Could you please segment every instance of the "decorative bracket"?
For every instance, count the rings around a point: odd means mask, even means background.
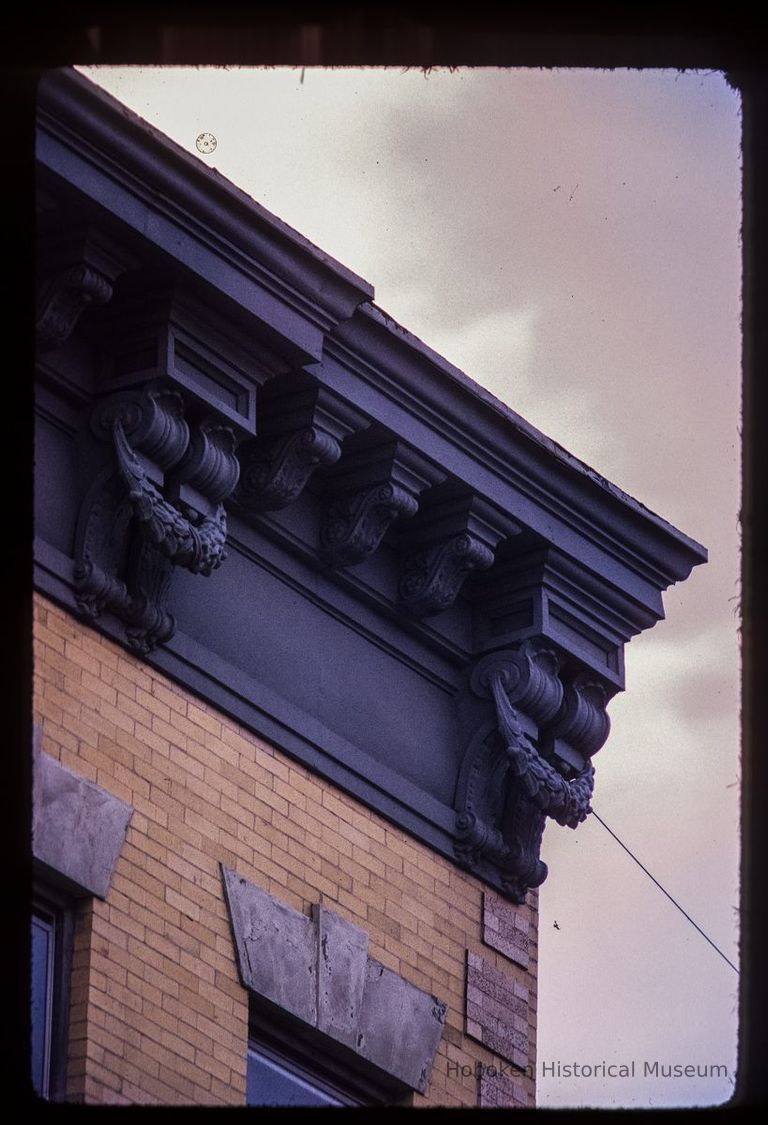
[[[279,510],[298,498],[313,471],[319,466],[333,464],[341,456],[340,444],[330,435],[318,427],[306,425],[268,444],[257,439],[243,456],[241,483],[237,499],[242,506],[254,512]]]
[[[538,858],[547,815],[566,827],[576,828],[589,814],[595,774],[589,758],[606,740],[609,728],[604,689],[583,673],[565,685],[560,679],[557,653],[538,642],[528,640],[514,650],[493,653],[482,659],[472,672],[469,685],[474,695],[492,701],[495,721],[483,724],[470,742],[461,768],[457,789],[456,854],[460,863],[498,884],[515,902],[523,902],[528,889],[540,885],[547,876],[547,866]]]
[[[506,535],[518,533],[519,528],[508,519],[503,528],[497,525],[489,509],[471,494],[457,495],[449,484],[432,489],[419,515],[419,522],[410,539],[410,551],[406,558],[399,586],[400,599],[409,612],[418,617],[432,616],[449,608],[455,601],[467,576],[473,571],[488,569],[493,563],[496,546]]]
[[[418,508],[418,502],[410,493],[389,481],[350,494],[336,502],[327,513],[321,531],[321,555],[331,566],[348,567],[361,563],[376,550],[393,521],[399,517],[409,517],[415,514]]]
[[[114,395],[99,405],[90,420],[94,433],[113,444],[116,464],[103,470],[92,484],[81,509],[76,540],[75,586],[78,606],[85,615],[95,620],[107,608],[125,623],[128,642],[143,654],[172,637],[176,624],[165,606],[175,565],[208,577],[225,559],[226,517],[223,502],[237,482],[239,466],[234,452],[235,437],[229,428],[204,419],[191,430],[185,419],[181,394],[155,382],[138,395]]]
[[[412,518],[418,510],[418,495],[428,485],[436,481],[435,471],[418,454],[392,438],[367,431],[351,435],[345,442],[340,466],[325,475],[325,491],[330,497],[320,532],[320,552],[322,560],[332,567],[349,567],[360,563],[374,553],[395,520]]]
[[[134,263],[94,229],[74,232],[54,246],[46,245],[38,269],[45,278],[40,291],[36,320],[36,342],[40,352],[49,351],[63,345],[73,332],[80,317],[87,309],[105,304],[112,298],[115,279]]]
[[[400,597],[407,608],[414,616],[421,617],[433,616],[450,607],[456,599],[465,579],[471,571],[487,569],[492,565],[494,556],[492,551],[476,537],[468,533],[451,537],[409,558],[399,587]]]
[[[36,324],[36,335],[38,347],[41,351],[48,350],[61,346],[70,336],[81,314],[91,306],[104,304],[112,298],[113,287],[104,275],[84,264],[80,264],[72,267],[48,281],[41,295]]]
[[[258,437],[245,443],[240,449],[241,477],[234,499],[242,510],[255,514],[282,509],[298,498],[316,468],[334,464],[341,455],[341,440],[354,428],[345,413],[328,392],[318,384],[308,385],[302,380],[297,387],[285,386],[288,380],[280,377],[266,383],[259,400],[260,420]]]

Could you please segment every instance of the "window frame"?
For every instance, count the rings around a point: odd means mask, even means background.
[[[47,1048],[47,1079],[42,1090],[34,1092],[45,1101],[64,1101],[66,1096],[68,1053],[70,991],[74,938],[74,905],[70,896],[48,883],[35,881],[32,892],[29,922],[30,962],[30,1020],[32,994],[32,927],[37,916],[52,928],[53,949],[50,959],[51,976],[48,984],[46,1008]]]
[[[274,1062],[324,1093],[341,1101],[343,1107],[400,1106],[410,1104],[411,1089],[379,1071],[350,1049],[346,1049],[284,1011],[270,1004],[256,1001],[252,995],[249,1008],[248,1052],[253,1051]],[[250,1102],[254,1107],[261,1103]]]

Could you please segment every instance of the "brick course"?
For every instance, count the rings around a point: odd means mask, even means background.
[[[525,988],[525,1032],[516,1029],[529,1065],[535,1063],[536,894],[519,910],[530,931],[528,970],[508,963],[501,948],[488,949],[481,883],[173,682],[43,597],[35,598],[35,721],[43,724],[43,751],[132,805],[135,811],[107,900],[83,899],[77,910],[71,995],[68,1099],[115,1104],[244,1104],[249,997],[239,982],[219,871],[221,861],[297,910],[308,911],[318,901],[367,930],[370,955],[417,986],[447,1002],[446,1025],[426,1095],[412,1095],[413,1105],[502,1104],[509,1091],[479,1091],[476,1066],[498,1063],[494,1042],[474,1040],[465,1030],[466,966],[473,957],[503,975],[513,970],[518,1004]],[[534,1079],[522,1072],[511,1093],[533,1105]],[[482,982],[495,979],[483,969]]]

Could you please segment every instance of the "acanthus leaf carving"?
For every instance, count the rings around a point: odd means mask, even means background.
[[[493,878],[514,901],[522,902],[528,889],[541,885],[548,871],[538,856],[547,815],[563,826],[575,828],[589,816],[594,783],[594,768],[588,758],[581,769],[575,770],[553,753],[547,757],[540,748],[552,743],[553,731],[583,753],[596,746],[597,732],[608,734],[604,691],[587,678],[577,676],[571,684],[563,685],[558,675],[557,654],[539,643],[526,641],[515,649],[489,654],[476,665],[469,680],[474,695],[489,698],[493,705],[493,721],[481,728],[467,749],[457,785],[455,853],[461,864]]]
[[[176,624],[166,605],[174,568],[178,566],[207,577],[225,560],[226,515],[222,500],[237,479],[238,466],[234,451],[234,435],[226,428],[207,423],[191,431],[184,417],[181,394],[151,383],[140,396],[114,396],[99,405],[91,418],[93,431],[113,444],[115,463],[101,472],[85,498],[79,518],[76,544],[75,589],[80,611],[93,620],[108,609],[125,624],[128,642],[143,654],[172,637]],[[183,479],[193,479],[199,491],[196,504],[173,501],[164,495],[166,472],[174,467]]]
[[[66,223],[43,216],[38,233],[38,275],[40,279],[36,319],[36,342],[40,352],[50,351],[64,344],[74,331],[82,315],[90,309],[104,305],[112,299],[114,284],[120,275],[136,267],[137,263],[131,254],[102,230],[89,223],[84,224],[73,214]]]
[[[133,513],[121,481],[113,468],[109,467],[101,472],[91,486],[82,505],[75,549],[74,579],[77,604],[82,614],[92,620],[96,619],[110,606],[117,616],[127,619],[132,615],[131,597],[126,584],[120,576],[124,569],[124,548],[129,536],[129,529]]]
[[[492,565],[494,558],[493,551],[478,538],[466,531],[413,554],[407,559],[399,587],[400,599],[411,613],[418,617],[432,616],[445,610],[453,604],[466,578],[472,571],[486,569]]]
[[[128,582],[132,591],[129,617],[126,621],[126,634],[129,644],[144,656],[173,636],[176,624],[173,615],[167,610],[166,605],[173,574],[173,561],[146,538],[139,535],[133,538],[129,547]]]
[[[243,456],[240,481],[236,494],[237,502],[247,510],[258,512],[279,510],[298,498],[313,471],[319,466],[333,465],[341,456],[341,446],[335,438],[318,427],[310,424],[265,444],[259,438],[250,443]]]
[[[142,535],[173,563],[184,567],[194,573],[208,576],[221,564],[226,536],[226,515],[222,504],[217,505],[213,515],[205,517],[197,525],[166,500],[147,476],[126,439],[119,419],[115,419],[113,433],[119,471],[127,489],[136,519],[142,530]]]
[[[521,782],[527,797],[543,812],[564,826],[574,828],[585,819],[590,810],[589,805],[594,783],[594,769],[589,761],[576,779],[569,781],[551,764],[541,756],[521,727],[516,710],[511,706],[500,672],[491,676],[490,686],[496,710],[499,734],[515,775]]]
[[[77,605],[83,615],[92,620],[98,619],[107,609],[125,624],[127,638],[132,647],[144,655],[171,637],[176,628],[174,618],[162,605],[172,570],[171,561],[151,549],[151,544],[131,535],[132,507],[117,473],[110,469],[97,478],[83,505],[83,519],[79,529],[74,578]]]
[[[48,281],[41,296],[36,321],[36,338],[39,351],[46,351],[61,346],[70,336],[83,312],[92,306],[103,305],[112,298],[113,290],[109,280],[97,270],[85,264],[79,264],[64,271]]]
[[[528,889],[539,886],[547,877],[547,866],[538,858],[545,822],[545,813],[524,798],[514,783],[510,783],[511,764],[494,731],[490,730],[472,742],[467,752],[460,776],[456,822],[455,855],[461,865],[482,875],[490,875],[515,902],[524,902]]]
[[[391,482],[373,485],[342,497],[330,506],[322,525],[320,536],[321,557],[330,565],[338,567],[349,567],[364,561],[377,549],[394,520],[415,515],[419,504],[411,493]]]

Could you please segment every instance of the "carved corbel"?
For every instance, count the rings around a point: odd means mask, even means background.
[[[449,608],[455,601],[470,572],[488,569],[493,564],[495,548],[504,535],[517,533],[518,528],[510,522],[503,528],[496,526],[490,513],[471,495],[451,495],[446,487],[432,490],[439,499],[426,500],[410,543],[411,549],[406,555],[399,587],[399,596],[406,609],[416,617],[432,616]]]
[[[80,317],[86,310],[106,304],[112,298],[114,281],[134,263],[96,230],[85,231],[74,231],[52,245],[44,245],[41,249],[39,271],[43,279],[40,289],[36,319],[36,339],[39,352],[49,351],[64,344],[73,332]]]
[[[125,436],[120,419],[116,417],[113,428],[113,436],[119,471],[132,506],[134,516],[144,539],[154,546],[175,565],[180,565],[196,574],[210,575],[221,563],[226,535],[226,520],[223,505],[218,504],[212,514],[204,517],[197,523],[181,513],[177,507],[167,501],[146,473]]]
[[[566,827],[576,828],[589,814],[595,774],[588,757],[607,738],[608,722],[603,689],[582,675],[566,686],[560,678],[557,653],[538,642],[528,641],[514,649],[490,654],[479,662],[469,680],[473,695],[490,700],[493,707],[493,720],[484,723],[467,748],[456,789],[456,855],[460,863],[499,884],[512,899],[522,903],[528,890],[543,883],[548,871],[539,854],[547,815]],[[561,754],[564,743],[573,753]],[[581,761],[580,770],[570,763]]]
[[[107,609],[124,622],[129,643],[144,654],[171,637],[176,624],[165,606],[174,567],[181,566],[193,573],[208,576],[225,560],[226,518],[223,501],[237,482],[238,464],[234,451],[234,434],[227,428],[205,420],[191,429],[184,416],[182,396],[178,392],[153,383],[139,395],[115,395],[98,406],[92,418],[92,430],[112,445],[115,460],[97,476],[81,508],[76,540],[75,588],[78,606],[85,615],[95,620]]]
[[[81,314],[90,307],[104,304],[112,298],[113,287],[104,275],[81,263],[48,280],[41,295],[36,324],[36,335],[38,347],[41,351],[51,350],[62,345],[70,336]]]
[[[282,509],[297,499],[314,471],[320,467],[333,465],[341,455],[341,440],[353,429],[325,389],[319,386],[283,387],[284,380],[274,379],[265,385],[259,400],[259,436],[245,443],[239,452],[241,466],[240,481],[235,494],[235,501],[242,510],[256,514]]]
[[[320,533],[320,556],[327,565],[335,567],[355,566],[373,554],[394,522],[411,519],[418,511],[418,495],[430,484],[435,483],[435,471],[421,456],[398,441],[370,429],[353,435],[345,441],[339,467],[324,475],[324,488],[328,501]]]
[[[415,514],[418,508],[418,501],[404,489],[390,482],[374,486],[346,496],[335,503],[328,512],[322,526],[320,539],[321,557],[330,565],[338,567],[349,567],[362,562],[376,550],[393,521],[399,517],[409,517]]]
[[[341,454],[340,444],[329,434],[316,426],[305,426],[268,443],[255,440],[243,455],[240,485],[237,495],[237,502],[246,509],[256,512],[279,510],[296,500],[304,488],[312,473],[318,466],[335,464]]]
[[[442,612],[453,604],[466,578],[471,571],[487,569],[493,564],[494,554],[479,538],[468,533],[451,537],[409,558],[399,588],[400,597],[408,610],[416,617],[427,617]]]

